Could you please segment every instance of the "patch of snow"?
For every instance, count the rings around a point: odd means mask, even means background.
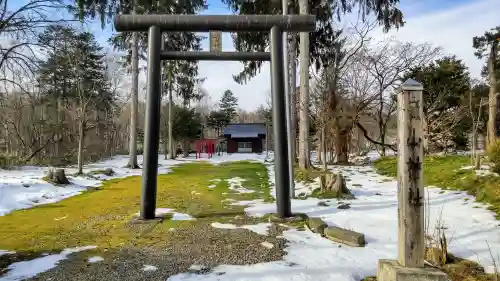
[[[15,254],[15,252],[11,251],[4,250],[0,250],[0,256],[5,255]]]
[[[489,176],[487,175],[499,176],[499,174],[491,171],[489,170],[475,170],[476,175],[481,176]]]
[[[215,188],[217,186],[215,185],[209,185],[208,188]]]
[[[265,242],[261,242],[260,245],[266,248],[271,249],[275,246],[271,243],[266,241]]]
[[[244,225],[240,227],[254,232],[258,234],[267,236],[268,234],[268,229],[271,225],[271,223],[257,223],[259,224],[249,225]]]
[[[172,220],[195,220],[195,218],[194,218],[188,214],[180,213],[174,213],[171,219]]]
[[[227,224],[223,223],[213,222],[211,225],[212,227],[222,229],[237,229],[238,227],[236,225],[232,224]]]
[[[156,271],[157,269],[157,267],[152,265],[144,265],[142,269],[143,271],[147,272],[152,271]]]
[[[246,180],[238,177],[234,177],[234,178],[227,179],[227,181],[229,185],[229,189],[240,193],[252,193],[255,191],[243,187],[242,184],[242,183]]]
[[[335,199],[330,200],[330,207],[318,206],[319,199],[311,198],[300,200],[292,199],[291,203],[293,212],[304,213],[312,217],[320,217],[329,225],[351,229],[365,234],[367,245],[362,248],[353,248],[339,245],[308,231],[297,231],[292,229],[284,232],[283,237],[289,241],[285,261],[298,264],[291,268],[295,273],[282,275],[283,265],[279,263],[262,264],[239,269],[232,274],[232,270],[224,266],[226,272],[220,280],[244,280],[236,277],[237,273],[256,271],[256,272],[268,270],[274,272],[275,280],[333,280],[344,281],[359,280],[367,276],[376,274],[377,260],[382,259],[395,259],[397,254],[397,183],[394,179],[376,174],[372,167],[364,166],[328,166],[333,172],[341,172],[351,180],[346,183],[357,199],[341,201],[350,204],[350,209],[338,209],[339,201]],[[495,257],[500,254],[500,227],[494,213],[483,208],[473,208],[474,197],[463,192],[445,191],[435,187],[428,187],[425,194],[430,199],[428,209],[430,217],[429,222],[434,226],[441,214],[446,228],[445,233],[450,240],[449,251],[460,257],[478,262],[485,267],[493,265],[486,242],[487,240]],[[253,202],[244,209],[248,215],[260,217],[276,211],[276,203]],[[273,165],[268,165],[272,194],[275,195],[274,176]],[[257,278],[251,280],[263,280]]]
[[[460,168],[460,170],[470,170],[476,167],[474,166],[470,165],[472,166],[465,166]],[[489,170],[490,168],[490,166],[488,165],[481,165],[480,168],[480,170]]]
[[[155,216],[160,216],[171,213],[175,210],[174,209],[166,208],[156,208],[155,212]],[[134,215],[138,216],[140,215],[140,214],[139,212]]]
[[[105,259],[99,256],[93,256],[95,257],[90,257],[88,260],[89,263],[93,263],[100,262],[104,260]]]
[[[71,184],[63,186],[56,186],[41,179],[48,173],[49,167],[22,166],[7,170],[0,169],[0,216],[4,215],[18,209],[24,209],[39,205],[53,203],[81,193],[92,187],[98,187],[106,180],[110,179],[141,175],[142,169],[134,169],[124,168],[128,162],[128,156],[120,155],[100,162],[89,164],[84,167],[84,173],[87,174],[96,171],[111,168],[116,173],[112,176],[107,176],[102,174],[94,175],[70,176],[78,172],[75,166],[66,167],[65,172]],[[166,160],[159,156],[159,161],[158,174],[165,174],[171,172],[170,167],[185,162],[178,160]],[[142,164],[142,154],[138,158],[139,164]]]
[[[26,279],[31,278],[41,273],[49,270],[56,267],[59,262],[66,259],[71,254],[87,250],[96,248],[96,246],[87,246],[83,247],[69,248],[64,250],[58,254],[47,255],[42,257],[27,261],[15,262],[8,266],[6,274],[0,277],[0,281],[18,281]]]
[[[203,265],[194,264],[190,266],[189,269],[189,270],[194,271],[201,271],[205,269],[207,269],[207,267]]]
[[[258,234],[267,236],[268,234],[268,228],[272,225],[269,223],[260,223],[253,225],[247,225],[237,226],[233,224],[228,224],[215,222],[210,225],[215,228],[226,229],[236,229],[240,228],[249,230]]]

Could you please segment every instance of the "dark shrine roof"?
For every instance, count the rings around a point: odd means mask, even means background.
[[[235,124],[230,124],[226,126],[223,130],[223,135],[229,135],[233,138],[256,138],[260,135],[266,135],[266,127],[264,123],[233,123]]]

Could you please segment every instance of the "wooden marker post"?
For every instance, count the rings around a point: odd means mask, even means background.
[[[425,245],[424,212],[423,159],[422,126],[423,115],[422,84],[412,79],[408,79],[401,87],[401,91],[397,97],[397,106],[398,152],[398,160],[397,164],[398,182],[398,262],[401,266],[415,268],[424,268],[424,263]]]

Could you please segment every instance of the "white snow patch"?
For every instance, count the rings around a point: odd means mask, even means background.
[[[194,218],[188,214],[180,213],[173,213],[173,215],[171,219],[172,220],[178,220],[182,221],[187,220],[195,220],[195,218]]]
[[[48,173],[49,167],[40,167],[28,166],[14,167],[8,170],[0,169],[0,216],[4,215],[18,209],[24,209],[39,205],[53,203],[81,193],[92,187],[100,186],[104,180],[128,177],[128,176],[141,175],[142,169],[134,169],[124,168],[128,162],[128,156],[120,155],[101,162],[89,164],[84,167],[84,173],[87,174],[93,171],[102,170],[110,167],[116,173],[112,176],[108,176],[101,174],[89,176],[85,175],[79,176],[69,176],[78,172],[75,166],[66,167],[65,170],[71,184],[63,186],[56,186],[41,179]],[[163,174],[171,172],[170,167],[186,161],[176,160],[165,160],[160,157],[159,162],[158,173]],[[138,162],[142,165],[142,156],[138,156]],[[60,216],[52,219],[63,219],[64,216]]]
[[[152,271],[156,271],[157,269],[157,267],[152,265],[144,265],[142,269],[144,271],[148,272]]]
[[[208,188],[215,188],[217,186],[215,185],[209,185]]]
[[[274,247],[275,246],[271,243],[266,241],[264,242],[262,242],[259,244],[266,248],[270,249]]]
[[[238,177],[234,177],[234,178],[227,179],[227,181],[229,185],[229,189],[240,193],[253,193],[254,191],[243,187],[242,184],[242,183],[246,180]]]
[[[247,225],[237,226],[233,224],[228,224],[215,222],[210,225],[215,228],[226,229],[235,229],[240,228],[249,230],[256,233],[260,235],[268,235],[268,228],[272,225],[269,223],[261,223],[253,225]]]
[[[174,209],[168,208],[156,208],[155,212],[155,216],[160,216],[171,213],[175,210]],[[134,215],[138,216],[140,215],[140,214],[139,212]]]
[[[239,228],[236,225],[232,224],[227,224],[223,223],[213,222],[211,225],[212,227],[222,229],[234,229]]]
[[[4,255],[15,254],[15,252],[11,251],[4,250],[0,250],[0,256]]]
[[[329,166],[330,170],[342,173],[350,178],[346,185],[356,195],[356,200],[343,200],[344,203],[349,203],[351,208],[344,210],[337,209],[338,200],[330,200],[330,207],[317,206],[319,199],[311,198],[304,200],[291,200],[293,212],[305,213],[312,217],[321,217],[327,224],[351,229],[366,234],[367,245],[363,248],[340,247],[336,244],[307,231],[301,232],[294,230],[285,231],[283,237],[289,241],[288,254],[285,260],[299,265],[288,268],[295,273],[282,273],[281,265],[274,263],[256,265],[252,268],[239,269],[233,273],[227,272],[221,280],[244,280],[236,278],[237,273],[265,270],[272,271],[276,280],[332,280],[345,281],[358,280],[376,273],[377,260],[382,259],[395,259],[397,254],[397,182],[393,179],[376,174],[370,166],[353,166],[349,167]],[[463,192],[445,191],[435,187],[427,187],[425,193],[430,199],[429,212],[432,226],[438,221],[441,211],[447,237],[452,238],[449,247],[450,252],[460,257],[478,262],[486,268],[492,264],[486,241],[488,241],[494,256],[500,255],[500,223],[495,218],[494,213],[483,208],[474,208],[474,197]],[[277,212],[275,203],[253,202],[245,208],[248,215],[261,217],[266,214]],[[268,165],[272,193],[275,197],[273,165]],[[262,280],[257,277],[250,280]]]
[[[69,248],[64,250],[59,254],[48,255],[28,261],[23,261],[14,263],[8,266],[6,274],[0,277],[0,281],[18,281],[26,279],[31,278],[41,273],[49,270],[56,267],[59,262],[66,259],[70,254],[96,248],[96,246],[87,246],[83,247]]]
[[[95,257],[90,257],[88,260],[89,263],[93,263],[100,262],[104,260],[104,258],[99,256],[93,256]]]

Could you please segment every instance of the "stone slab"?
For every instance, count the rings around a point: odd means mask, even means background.
[[[435,268],[430,267],[420,268],[409,268],[401,266],[396,260],[385,260],[381,259],[378,264],[377,275],[377,281],[448,281],[448,276],[443,272]]]
[[[321,219],[316,217],[308,218],[307,223],[308,228],[313,232],[323,235],[324,234],[324,230],[329,226]]]
[[[325,228],[324,233],[325,237],[333,241],[351,246],[358,247],[364,247],[366,243],[365,239],[364,234],[349,230],[333,226],[328,226],[330,227]]]

